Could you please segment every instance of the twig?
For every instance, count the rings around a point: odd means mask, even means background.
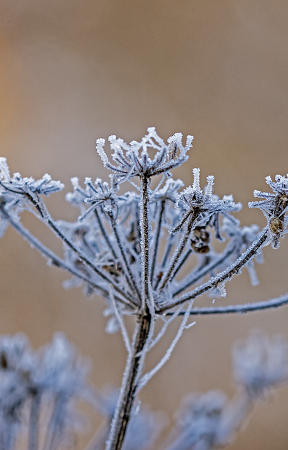
[[[112,214],[107,213],[110,220],[112,229],[119,249],[122,257],[123,268],[125,271],[125,277],[130,288],[132,290],[136,293],[140,301],[141,301],[141,296],[136,284],[135,281],[134,277],[129,266],[125,252],[119,235],[115,219]]]
[[[176,249],[172,258],[172,260],[168,268],[161,281],[159,288],[158,288],[160,291],[163,290],[167,283],[170,281],[178,261],[184,249],[192,229],[194,223],[199,214],[198,210],[194,211],[189,220],[187,225],[186,230],[179,244],[177,249]]]
[[[131,354],[131,346],[129,336],[124,323],[123,318],[120,313],[119,314],[118,308],[115,302],[114,296],[112,291],[112,287],[110,284],[109,289],[109,295],[111,303],[113,307],[114,312],[121,330],[121,332],[124,342],[125,346],[127,350],[128,354]]]
[[[4,219],[8,220],[11,225],[17,232],[43,255],[47,257],[55,266],[60,267],[64,269],[70,273],[78,278],[83,280],[93,288],[99,291],[107,297],[109,294],[108,290],[105,289],[101,286],[95,283],[89,278],[82,273],[78,271],[72,266],[62,259],[49,249],[43,244],[26,229],[20,222],[16,221],[0,206],[0,210],[1,214]],[[127,306],[136,306],[131,299],[126,296],[124,292],[121,296],[115,296],[116,299],[122,303]]]
[[[263,310],[281,307],[282,306],[288,304],[288,293],[276,298],[264,301],[250,303],[225,306],[214,307],[200,308],[196,307],[191,310],[190,315],[201,315],[224,314],[229,314],[233,313],[244,314],[248,312],[260,311]],[[175,314],[169,311],[165,315],[169,316],[173,316]],[[181,311],[178,315],[182,315]]]
[[[163,366],[168,360],[170,357],[184,330],[186,326],[187,320],[188,320],[193,303],[193,301],[190,301],[187,307],[183,317],[182,322],[178,330],[174,339],[163,357],[155,367],[150,371],[143,376],[139,383],[138,390],[138,391],[144,387],[148,382]]]
[[[173,308],[189,300],[194,299],[198,297],[204,293],[209,291],[232,278],[234,275],[239,273],[241,269],[257,252],[263,245],[267,239],[269,232],[268,227],[265,227],[258,237],[246,251],[231,265],[226,269],[217,275],[218,276],[212,278],[207,282],[196,288],[192,291],[185,294],[177,300],[163,307],[156,310],[156,314],[160,314],[164,312],[169,309]]]
[[[189,287],[194,284],[210,272],[215,269],[234,253],[237,247],[236,243],[233,243],[232,246],[228,243],[227,247],[221,255],[217,258],[213,260],[208,264],[201,269],[193,273],[188,275],[185,279],[181,281],[181,286],[171,295],[174,297],[178,295]]]
[[[154,272],[156,264],[157,257],[159,246],[159,241],[161,230],[162,220],[165,207],[165,199],[161,200],[161,204],[158,218],[156,230],[155,231],[156,233],[154,245],[154,249],[152,261],[151,272],[151,285],[153,282]]]

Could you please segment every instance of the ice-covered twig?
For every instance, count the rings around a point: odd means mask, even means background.
[[[191,292],[186,293],[178,299],[176,299],[171,303],[160,308],[155,311],[159,314],[162,313],[189,300],[194,299],[198,297],[204,293],[218,287],[219,284],[224,283],[240,272],[242,267],[252,258],[256,255],[257,251],[263,246],[267,239],[269,233],[267,227],[262,231],[252,245],[232,264],[225,270],[223,271],[215,277],[212,278],[207,282],[196,288]]]
[[[272,299],[264,301],[254,302],[243,304],[232,305],[226,306],[199,308],[200,307],[195,307],[191,310],[190,315],[194,315],[198,316],[203,315],[231,314],[232,313],[244,314],[248,312],[258,311],[263,310],[277,308],[288,304],[288,293],[279,297]],[[175,314],[169,311],[165,314],[168,316]],[[182,311],[178,315],[183,315]]]
[[[24,239],[28,241],[31,246],[36,248],[43,256],[47,258],[50,263],[55,266],[62,268],[81,280],[85,281],[92,288],[101,293],[107,297],[109,294],[108,290],[104,288],[85,275],[85,274],[75,269],[72,265],[68,263],[53,252],[49,249],[26,229],[21,223],[22,222],[14,220],[0,205],[0,210],[1,216],[5,218],[11,225]],[[128,307],[133,305],[129,299],[124,296],[118,294],[116,298],[120,302]]]
[[[169,359],[175,347],[179,340],[182,335],[187,323],[187,321],[189,317],[191,309],[193,305],[193,301],[190,301],[187,306],[180,326],[177,331],[176,335],[168,349],[163,357],[150,372],[146,373],[141,379],[138,386],[138,391],[144,387],[148,382],[163,366]]]
[[[131,354],[131,345],[128,333],[122,316],[119,312],[113,293],[112,288],[113,287],[109,286],[109,295],[111,303],[113,307],[114,313],[116,317],[121,330],[122,335],[125,346],[127,350],[128,354]]]
[[[177,316],[181,315],[182,305],[180,307],[176,309],[172,314],[171,312],[171,317],[167,318],[161,317],[164,322],[160,331],[154,339],[152,339],[147,351],[150,351],[160,340],[164,335],[169,325]],[[182,313],[185,314],[185,312]]]

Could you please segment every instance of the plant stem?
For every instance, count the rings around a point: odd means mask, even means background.
[[[39,420],[40,404],[41,396],[39,392],[33,394],[31,401],[30,419],[29,426],[29,444],[28,450],[37,450],[38,448],[39,430]]]
[[[193,308],[190,312],[190,315],[200,315],[223,314],[229,314],[233,313],[244,314],[244,313],[275,308],[288,304],[288,293],[276,298],[264,301],[260,301],[251,303],[231,305],[225,306],[200,308],[198,307]],[[174,313],[168,311],[165,315],[169,316],[173,316]],[[179,315],[183,315],[185,313],[180,312]]]
[[[97,290],[107,297],[109,295],[109,291],[105,289],[101,286],[95,283],[81,272],[75,269],[75,267],[70,264],[59,257],[44,245],[23,226],[20,221],[14,220],[0,205],[0,214],[4,219],[8,220],[10,224],[31,246],[36,248],[39,252],[50,260],[51,260],[52,264],[63,269],[67,271],[76,277],[85,281],[88,285]],[[129,298],[125,297],[125,293],[123,293],[123,299],[115,294],[115,299],[120,302],[126,306],[137,306]]]
[[[119,249],[121,254],[123,264],[123,268],[125,275],[125,277],[130,288],[132,290],[137,293],[136,294],[141,302],[141,296],[136,284],[128,262],[127,257],[118,232],[116,221],[112,214],[108,214],[111,224],[112,229]]]
[[[123,377],[122,384],[117,406],[111,426],[109,439],[107,443],[106,450],[120,450],[122,447],[133,407],[136,398],[137,390],[143,368],[145,356],[145,352],[142,352],[148,337],[152,321],[152,317],[147,306],[144,312],[138,319],[132,344],[132,352],[128,357]]]
[[[160,291],[163,290],[167,283],[170,281],[174,271],[177,263],[184,249],[190,234],[193,226],[196,219],[199,214],[199,210],[195,210],[189,219],[188,224],[185,233],[184,233],[181,241],[173,256],[169,267],[161,282],[159,289]]]
[[[105,229],[101,220],[101,218],[99,212],[98,213],[97,209],[96,207],[94,211],[99,227],[103,237],[106,242],[106,243],[110,249],[112,254],[115,259],[116,260],[117,260],[117,256],[109,239]]]
[[[161,201],[161,203],[160,210],[157,225],[157,227],[155,231],[156,235],[155,237],[154,250],[152,261],[151,274],[151,283],[152,285],[153,281],[154,272],[156,264],[157,256],[159,245],[159,240],[161,229],[163,215],[165,207],[165,199]]]
[[[144,311],[149,301],[149,294],[150,272],[150,264],[149,239],[150,235],[149,231],[149,197],[148,192],[149,180],[145,175],[141,180],[141,188],[140,219],[141,241],[141,248],[142,270],[143,285],[142,292],[142,307]]]
[[[258,250],[263,246],[267,239],[269,234],[269,230],[268,227],[265,227],[249,248],[232,264],[227,268],[216,276],[212,278],[207,282],[196,288],[192,291],[182,296],[177,300],[161,308],[156,311],[157,314],[162,314],[167,310],[175,307],[179,305],[184,303],[189,300],[194,299],[211,290],[220,285],[218,284],[224,283],[232,278],[236,274],[240,272],[242,267],[252,258],[256,255]]]

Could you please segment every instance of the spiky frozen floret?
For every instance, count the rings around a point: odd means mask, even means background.
[[[191,394],[187,396],[182,403],[180,410],[176,414],[178,434],[172,445],[168,446],[168,450],[176,450],[205,449],[209,450],[218,445],[218,434],[220,429],[223,412],[227,406],[228,400],[225,394],[220,391],[211,391],[203,394]]]
[[[284,237],[285,233],[287,233],[288,219],[287,213],[288,209],[288,173],[287,176],[275,175],[275,182],[273,182],[270,176],[266,177],[266,183],[271,187],[275,194],[263,192],[254,189],[254,197],[264,198],[264,200],[251,202],[249,204],[250,209],[251,208],[255,207],[260,208],[266,218],[269,231],[269,236],[266,245],[271,244],[273,248],[278,248],[280,244],[279,241],[280,237]]]
[[[140,142],[133,141],[128,145],[121,139],[113,135],[109,137],[110,147],[114,152],[112,155],[115,164],[110,163],[104,148],[105,143],[104,139],[98,139],[96,147],[97,151],[101,158],[104,166],[115,174],[115,179],[120,183],[130,179],[136,176],[143,176],[150,177],[168,172],[174,168],[184,163],[189,158],[186,154],[192,145],[193,137],[187,136],[185,148],[182,144],[182,133],[176,133],[168,139],[168,146],[157,134],[154,127],[147,129],[148,133]],[[157,152],[152,160],[149,155],[149,148]]]
[[[6,192],[10,193],[26,195],[30,192],[39,194],[39,195],[43,194],[47,196],[52,193],[63,189],[64,185],[59,181],[54,181],[49,174],[45,174],[41,179],[35,181],[33,177],[27,178],[28,177],[22,178],[19,173],[14,173],[13,177],[11,178],[9,173],[9,169],[5,158],[0,158],[0,193],[5,194]]]
[[[193,213],[196,217],[195,226],[199,226],[204,227],[208,225],[215,227],[216,237],[221,240],[219,218],[221,213],[232,221],[236,220],[228,214],[231,212],[236,212],[240,210],[242,206],[240,203],[235,203],[232,195],[224,196],[222,200],[216,195],[213,195],[214,176],[207,176],[207,185],[203,193],[200,184],[200,168],[193,168],[193,174],[194,178],[193,185],[188,187],[181,192],[176,203],[176,207],[182,207],[186,212],[179,225],[172,230],[172,232],[178,231],[186,221]]]
[[[246,341],[238,343],[235,347],[233,355],[234,369],[236,379],[243,385],[249,396],[256,398],[264,394],[267,389],[283,383],[288,380],[288,362],[287,343],[279,336],[275,336],[271,339],[263,333],[259,331],[254,331]]]
[[[32,177],[23,179],[19,173],[15,173],[11,179],[9,169],[5,158],[0,158],[0,208],[1,212],[0,235],[1,236],[7,227],[7,217],[4,217],[8,214],[15,219],[18,220],[18,214],[26,209],[34,213],[33,207],[37,204],[40,195],[48,196],[52,193],[62,190],[64,186],[61,182],[52,180],[50,175],[46,174],[40,179],[35,181]],[[44,214],[41,215],[44,219]]]

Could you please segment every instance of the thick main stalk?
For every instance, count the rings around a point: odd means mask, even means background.
[[[148,337],[151,325],[151,316],[148,307],[142,316],[138,319],[134,335],[132,352],[128,357],[126,367],[124,373],[120,394],[116,411],[113,418],[109,438],[107,443],[106,450],[120,450],[122,447],[130,418],[133,406],[135,402],[139,380],[142,372],[145,356],[145,352],[142,352]]]

